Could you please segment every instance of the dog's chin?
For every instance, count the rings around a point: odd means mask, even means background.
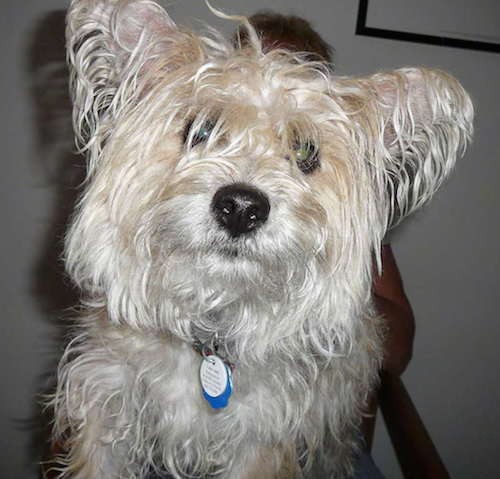
[[[218,253],[221,257],[229,259],[236,259],[240,258],[244,256],[241,249],[238,245],[234,244],[226,244],[221,247],[218,251]]]
[[[241,243],[237,241],[230,240],[217,244],[209,253],[210,255],[214,255],[219,258],[220,261],[224,263],[231,263],[236,265],[243,261],[248,262],[258,262],[259,255],[255,248]]]
[[[260,243],[258,234],[253,234],[243,237],[232,237],[226,234],[217,234],[207,244],[208,248],[207,249],[209,254],[215,254],[222,259],[231,260],[256,260],[260,257],[259,250],[259,245]]]

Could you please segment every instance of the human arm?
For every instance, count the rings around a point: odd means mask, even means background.
[[[385,353],[382,370],[399,376],[404,372],[412,357],[415,328],[415,321],[411,306],[405,292],[402,279],[390,244],[382,245],[382,272],[376,276],[373,282],[373,294],[375,305],[379,313],[384,316],[386,324],[386,334],[384,348]]]

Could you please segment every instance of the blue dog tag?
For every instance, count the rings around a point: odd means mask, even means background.
[[[203,358],[200,368],[200,380],[204,397],[208,402],[212,408],[217,409],[226,407],[232,392],[232,377],[230,368],[224,362],[221,358],[216,355],[209,355]]]

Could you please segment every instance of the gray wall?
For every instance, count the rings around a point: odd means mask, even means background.
[[[357,2],[350,0],[266,1],[214,0],[213,4],[235,13],[249,13],[264,7],[306,16],[336,49],[336,67],[339,74],[355,74],[404,65],[427,65],[446,69],[459,77],[474,99],[477,112],[475,141],[453,176],[431,204],[396,233],[393,244],[418,323],[414,359],[403,378],[454,478],[495,477],[498,473],[496,455],[500,439],[500,387],[497,355],[500,332],[497,273],[500,269],[498,212],[500,167],[499,103],[500,55],[354,36]],[[61,13],[55,11],[66,8],[65,0],[3,0],[1,17],[2,87],[1,143],[3,152],[0,196],[3,221],[1,240],[0,405],[0,477],[8,479],[36,478],[34,463],[40,440],[37,434],[38,412],[34,394],[50,386],[45,374],[53,368],[53,357],[59,343],[55,310],[69,305],[75,296],[61,278],[57,256],[64,223],[74,197],[74,189],[82,170],[78,159],[65,153],[70,137],[64,86],[57,82],[61,72],[50,62],[63,58]],[[196,17],[220,26],[223,22],[214,20],[201,0],[172,1],[171,15],[182,24]],[[385,431],[379,424],[374,451],[376,459],[388,478],[400,477]],[[500,25],[500,6],[496,11]],[[229,32],[233,25],[222,26]]]

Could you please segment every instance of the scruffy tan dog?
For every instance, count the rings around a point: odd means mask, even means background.
[[[58,388],[53,400],[56,412],[55,435],[67,453],[60,458],[61,476],[82,479],[142,478],[151,470],[166,471],[175,478],[254,479],[312,477],[315,467],[326,477],[349,477],[364,402],[375,383],[381,358],[380,324],[371,301],[372,260],[388,227],[426,202],[449,173],[457,156],[462,154],[471,132],[472,106],[460,84],[442,71],[408,68],[361,78],[337,78],[324,66],[298,54],[278,50],[263,54],[256,34],[243,18],[237,18],[249,31],[249,44],[241,50],[214,33],[204,37],[178,28],[161,7],[148,0],[74,0],[69,11],[67,28],[76,136],[88,157],[88,178],[67,237],[65,259],[69,273],[82,292],[82,310],[58,371]]]

